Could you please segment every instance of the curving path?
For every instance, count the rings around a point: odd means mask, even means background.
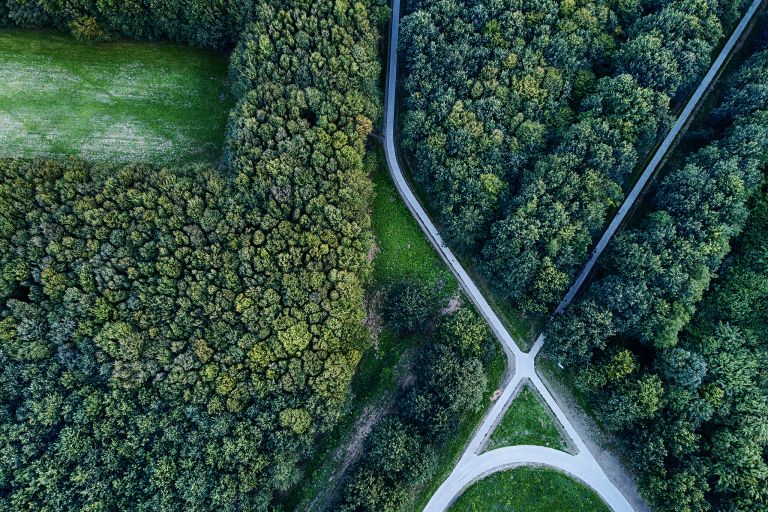
[[[445,242],[413,192],[398,162],[394,136],[400,11],[400,0],[392,0],[392,14],[386,88],[384,143],[387,164],[397,190],[427,237],[454,274],[465,292],[501,342],[507,355],[512,373],[501,394],[486,415],[453,471],[432,497],[426,507],[425,512],[444,512],[468,486],[491,473],[521,465],[544,465],[566,473],[592,488],[616,512],[633,511],[626,498],[611,481],[589,450],[580,435],[536,373],[535,358],[544,343],[543,335],[539,336],[530,352],[522,352],[484,297]],[[550,408],[577,450],[576,455],[538,446],[516,446],[497,449],[481,454],[483,445],[503,416],[515,391],[524,379],[529,380]],[[560,312],[570,303],[612,237],[697,106],[750,23],[762,0],[755,0],[746,13],[632,190],[597,245],[591,257],[555,312]]]
[[[453,483],[462,490],[468,487],[477,480],[492,473],[518,466],[529,465],[548,467],[566,473],[592,489],[607,503],[612,505],[623,502],[624,498],[618,490],[603,477],[602,470],[592,458],[585,454],[573,456],[558,450],[539,446],[519,445],[496,449],[474,457],[463,464],[458,464],[451,476]],[[458,496],[437,491],[425,510],[446,510]]]
[[[535,355],[523,353],[453,253],[446,245],[435,226],[413,193],[398,163],[394,137],[396,92],[397,50],[399,38],[400,0],[393,0],[385,108],[385,120],[384,141],[387,164],[397,189],[427,237],[455,275],[467,295],[476,306],[502,344],[514,369],[514,374],[485,418],[453,472],[437,491],[426,507],[426,511],[443,511],[451,504],[466,486],[489,473],[522,464],[544,464],[568,473],[591,487],[616,511],[632,511],[629,503],[610,481],[588,450],[581,437],[536,374],[534,366]],[[506,406],[519,383],[524,378],[529,379],[550,407],[578,450],[578,455],[574,456],[555,450],[532,446],[525,446],[499,449],[477,456],[483,444],[505,412]]]

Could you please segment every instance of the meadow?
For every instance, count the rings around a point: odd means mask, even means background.
[[[569,450],[568,444],[559,430],[555,419],[549,409],[540,401],[535,392],[529,385],[525,385],[514,399],[499,425],[495,429],[487,443],[486,451],[506,446],[523,445],[538,445],[565,451]]]
[[[606,512],[610,510],[595,493],[587,487],[563,474],[549,469],[530,467],[520,467],[493,474],[470,487],[456,502],[448,512],[515,512],[519,511],[532,512]]]
[[[85,159],[120,163],[142,161],[162,164],[216,161],[220,156],[229,108],[227,81],[227,58],[219,53],[165,43],[142,43],[125,41],[102,43],[83,43],[68,35],[51,31],[0,30],[0,139],[0,157],[58,157],[77,156]]]

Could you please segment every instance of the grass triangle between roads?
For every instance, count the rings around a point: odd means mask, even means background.
[[[537,445],[569,452],[573,452],[569,441],[561,430],[556,419],[531,385],[527,383],[523,383],[510,404],[501,421],[495,428],[485,445],[483,451],[487,451],[507,446],[524,445]]]

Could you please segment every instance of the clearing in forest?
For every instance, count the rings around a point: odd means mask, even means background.
[[[604,503],[591,489],[565,475],[553,470],[533,467],[518,467],[513,469],[493,474],[468,488],[448,512],[515,512],[519,511],[532,512],[608,512],[609,508]]]
[[[71,156],[118,162],[145,161],[162,164],[216,160],[220,155],[230,103],[227,94],[227,58],[216,53],[163,43],[116,42],[95,44],[78,42],[70,36],[50,31],[0,30],[0,137],[0,157]]]

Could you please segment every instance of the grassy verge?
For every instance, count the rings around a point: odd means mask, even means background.
[[[548,469],[528,467],[521,467],[494,474],[480,481],[469,488],[450,509],[451,512],[606,512],[610,510],[592,490],[563,474]]]
[[[566,369],[562,369],[550,358],[543,354],[537,358],[537,370],[543,374],[548,380],[553,381],[564,388],[570,396],[587,415],[595,421],[596,416],[590,402],[587,397],[579,388],[576,383],[575,372]]]
[[[528,351],[532,348],[536,338],[546,323],[548,317],[544,316],[525,315],[513,308],[510,303],[496,293],[490,285],[476,270],[470,257],[460,254],[458,257],[465,269],[512,337],[515,342],[522,351]]]
[[[529,385],[524,385],[507,410],[502,420],[496,428],[487,443],[486,450],[515,445],[537,445],[565,451],[569,448],[550,412],[546,409]]]
[[[383,150],[379,147],[375,155],[376,162],[373,180],[376,195],[373,204],[372,225],[376,240],[377,250],[372,276],[373,288],[385,287],[404,278],[411,278],[441,288],[444,295],[450,295],[456,292],[459,287],[453,275],[446,267],[427,239],[403,202],[389,176],[384,158]]]
[[[0,157],[71,156],[118,162],[143,161],[165,164],[216,160],[220,155],[230,103],[227,94],[227,58],[217,53],[164,43],[117,42],[93,44],[79,42],[70,36],[51,31],[2,30],[0,34],[0,126]]]

